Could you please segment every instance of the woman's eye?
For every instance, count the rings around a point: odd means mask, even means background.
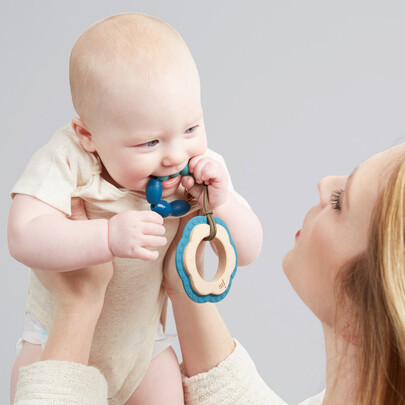
[[[194,132],[196,130],[197,126],[192,127],[190,128],[185,131],[186,134],[190,134]]]
[[[157,140],[152,140],[154,141],[150,141],[145,143],[139,146],[146,147],[150,147],[148,148],[155,146],[157,144],[158,144],[159,141]]]
[[[341,196],[344,190],[342,189],[341,189],[332,193],[330,199],[330,203],[333,209],[340,211],[341,209]]]

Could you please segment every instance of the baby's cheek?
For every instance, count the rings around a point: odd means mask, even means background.
[[[195,146],[193,154],[194,156],[201,155],[205,153],[207,149],[207,140],[205,134],[205,132],[198,140],[198,141]]]

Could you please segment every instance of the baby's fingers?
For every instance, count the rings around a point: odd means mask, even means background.
[[[70,219],[75,220],[86,220],[88,219],[84,205],[84,201],[81,198],[75,197],[71,199],[71,214]]]
[[[138,215],[140,215],[142,221],[145,223],[149,222],[150,223],[159,224],[163,225],[164,221],[161,215],[153,211],[148,211],[144,210],[146,211],[140,211],[139,210]]]
[[[194,178],[190,176],[186,176],[182,178],[182,184],[184,188],[189,189],[195,184]]]
[[[148,261],[152,261],[157,259],[159,255],[159,252],[146,249],[147,248],[139,248],[137,252],[137,258],[141,260]]]
[[[145,222],[143,225],[142,229],[144,234],[147,235],[164,235],[165,233],[165,227],[162,225],[157,224],[155,223]]]
[[[143,247],[156,247],[165,246],[167,243],[167,241],[166,237],[161,236],[145,235],[144,235],[142,239],[143,244],[142,242]]]
[[[208,185],[211,179],[216,177],[218,173],[218,167],[214,161],[210,158],[204,157],[198,161],[194,168],[194,172],[193,173],[197,183],[202,184],[204,182]]]

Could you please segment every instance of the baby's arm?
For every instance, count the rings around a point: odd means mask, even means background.
[[[238,265],[243,266],[248,265],[256,260],[261,250],[263,238],[263,234],[261,225],[255,213],[237,200],[233,193],[227,190],[226,193],[228,194],[226,202],[222,205],[215,209],[213,209],[214,215],[222,219],[227,224],[238,253]]]
[[[17,193],[12,203],[8,223],[8,242],[11,255],[17,260],[32,268],[55,271],[67,271],[92,266],[110,261],[115,257],[125,257],[138,258],[142,260],[155,260],[158,255],[158,251],[150,251],[145,247],[163,246],[166,242],[166,238],[158,235],[164,235],[163,219],[157,213],[144,211],[126,211],[113,216],[110,220],[102,219],[97,219],[86,221],[71,221],[65,214],[53,207],[33,197]]]
[[[200,184],[204,183],[208,185],[209,200],[209,204],[215,216],[219,217],[227,224],[238,253],[238,265],[243,266],[252,263],[258,256],[261,250],[263,235],[262,228],[258,218],[252,210],[238,201],[234,194],[228,190],[228,181],[227,174],[223,166],[217,161],[209,157],[203,156],[198,156],[190,160],[189,167],[194,176],[197,183],[193,186],[193,179],[190,177],[185,177],[183,181],[183,186],[189,189],[189,192],[202,204],[203,194],[203,189]]]

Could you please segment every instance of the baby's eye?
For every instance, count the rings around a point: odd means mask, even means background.
[[[146,147],[150,148],[158,144],[159,141],[157,140],[152,140],[154,141],[150,141],[140,145],[142,147]]]
[[[331,194],[330,201],[330,203],[333,209],[339,211],[341,210],[341,196],[344,190],[342,189],[335,191]]]
[[[193,126],[195,127],[188,128],[185,132],[186,134],[190,134],[194,132],[195,132],[195,131],[198,126]]]

